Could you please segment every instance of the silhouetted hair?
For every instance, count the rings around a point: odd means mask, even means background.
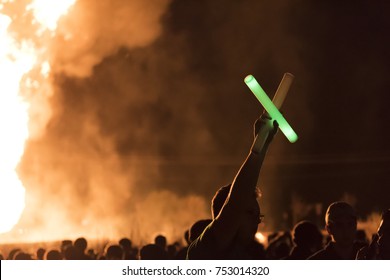
[[[79,237],[81,238],[76,239],[74,243],[74,247],[79,250],[79,251],[84,253],[87,247],[87,240],[83,237]]]
[[[127,251],[131,249],[132,243],[130,239],[126,238],[122,238],[121,240],[120,238],[119,245],[126,251]]]
[[[166,248],[167,244],[167,240],[165,236],[161,235],[157,235],[154,240],[154,243],[164,249]]]
[[[356,221],[357,217],[355,211],[351,205],[345,202],[340,201],[330,204],[326,212],[325,219],[325,224],[328,225],[328,224],[336,221],[346,217],[355,219]]]
[[[64,254],[65,251],[68,246],[72,246],[73,244],[71,240],[62,240],[61,243],[60,249],[63,254]]]

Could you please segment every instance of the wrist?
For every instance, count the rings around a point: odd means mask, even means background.
[[[267,137],[268,137],[268,134],[257,134],[253,143],[250,152],[256,155],[257,155],[261,153],[265,146]]]

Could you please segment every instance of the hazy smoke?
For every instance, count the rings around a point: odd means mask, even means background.
[[[152,65],[156,55],[152,52],[153,60],[145,56],[130,61],[120,55],[117,61],[102,61],[121,50],[128,50],[145,47],[155,41],[161,34],[162,27],[160,21],[170,1],[79,1],[59,23],[58,31],[53,39],[47,42],[47,54],[52,69],[50,93],[40,97],[28,96],[33,100],[31,112],[37,112],[31,126],[42,116],[42,103],[49,100],[51,114],[38,127],[43,128],[28,143],[20,170],[27,192],[27,207],[19,226],[22,239],[53,239],[85,235],[92,238],[117,238],[128,235],[136,241],[151,242],[153,234],[164,233],[173,241],[182,238],[184,232],[195,220],[209,215],[208,206],[199,195],[178,195],[159,184],[158,178],[164,176],[159,157],[162,153],[160,133],[164,130],[158,126],[153,136],[153,117],[159,117],[159,102],[161,90],[155,89],[148,77],[150,70],[141,68],[144,63]],[[165,108],[161,114],[171,114],[171,108]],[[93,68],[100,64],[100,70],[93,72]],[[131,69],[121,69],[121,64]],[[201,139],[208,136],[194,136]]]
[[[103,58],[116,53],[119,47],[124,47],[133,48],[146,46],[155,40],[159,35],[161,31],[160,19],[162,15],[166,10],[170,0],[132,1],[125,1],[121,0],[107,1],[79,0],[71,9],[68,16],[64,17],[60,22],[60,28],[58,29],[56,41],[52,48],[51,61],[54,67],[54,72],[58,73],[63,71],[66,75],[82,77],[89,76],[92,72],[92,67],[100,63]]]

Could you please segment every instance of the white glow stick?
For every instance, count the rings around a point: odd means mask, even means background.
[[[280,109],[285,99],[291,85],[294,79],[294,75],[290,73],[285,73],[282,79],[274,96],[272,100],[272,101],[277,108]]]

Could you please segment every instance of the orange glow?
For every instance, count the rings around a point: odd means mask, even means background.
[[[255,239],[259,241],[260,243],[265,244],[267,243],[267,239],[262,233],[258,232],[255,234]]]
[[[28,136],[28,105],[18,96],[19,88],[19,84],[23,76],[35,63],[33,51],[26,43],[21,45],[14,41],[8,34],[7,29],[12,20],[8,17],[0,14],[0,76],[4,77],[0,85],[0,130],[3,134],[0,138],[0,153],[1,157],[0,164],[0,204],[2,216],[0,221],[0,232],[9,231],[17,222],[24,208],[24,189],[16,173],[15,168],[23,154],[25,141]]]
[[[76,0],[63,0],[59,1],[47,0],[34,0],[31,4],[27,6],[27,10],[32,10],[34,14],[36,21],[41,25],[43,29],[48,29],[54,31],[57,27],[57,23],[60,17],[66,14],[68,10],[71,6],[75,4]]]
[[[25,190],[19,177],[15,170],[23,155],[26,141],[29,137],[29,104],[22,97],[23,89],[31,87],[37,81],[31,81],[28,76],[30,72],[35,68],[41,69],[41,73],[44,78],[48,78],[50,71],[50,66],[48,62],[39,63],[38,58],[39,51],[31,40],[16,39],[8,29],[12,22],[11,18],[3,13],[4,5],[0,3],[0,77],[2,77],[0,84],[0,129],[1,133],[0,142],[0,209],[1,213],[0,224],[0,233],[10,231],[18,221],[22,213],[25,206]],[[51,1],[35,0],[25,10],[32,9],[35,17],[32,23],[37,22],[40,24],[40,31],[45,30],[55,30],[59,17],[66,12],[69,8],[77,0],[65,1]]]

